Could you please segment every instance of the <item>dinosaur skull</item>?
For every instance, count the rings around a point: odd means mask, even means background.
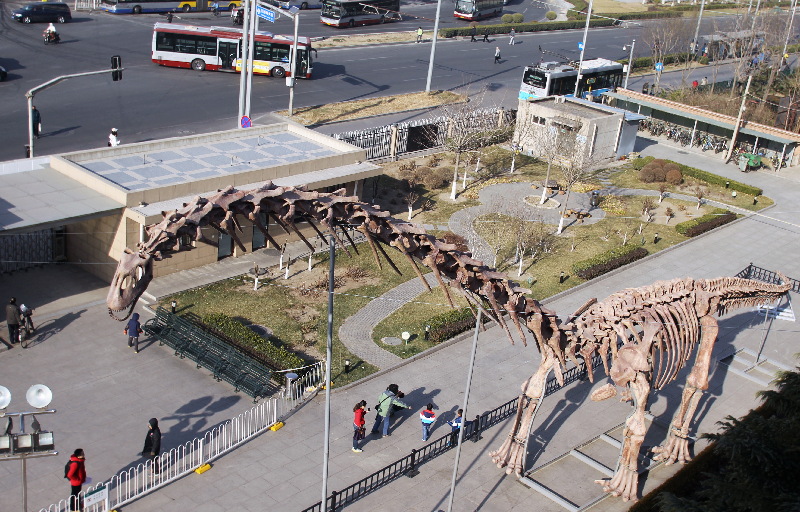
[[[112,280],[107,299],[109,315],[119,321],[127,319],[139,298],[146,289],[153,277],[153,256],[144,252],[133,252],[126,249],[120,260]]]

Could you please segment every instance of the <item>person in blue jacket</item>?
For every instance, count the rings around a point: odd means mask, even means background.
[[[133,347],[135,353],[139,353],[138,346],[139,336],[143,331],[140,324],[139,319],[139,314],[134,312],[130,319],[123,332],[128,336],[128,347]]]

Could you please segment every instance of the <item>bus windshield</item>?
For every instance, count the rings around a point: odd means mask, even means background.
[[[321,15],[327,17],[336,19],[341,18],[342,14],[342,6],[338,1],[334,0],[323,0],[321,10]]]
[[[457,0],[455,8],[455,11],[463,13],[472,13],[475,9],[475,5],[473,0]]]
[[[532,69],[528,68],[525,71],[523,78],[523,82],[528,85],[537,88],[544,89],[546,86],[547,78],[544,73],[536,69]]]

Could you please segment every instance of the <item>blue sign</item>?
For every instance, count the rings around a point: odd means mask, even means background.
[[[577,45],[579,50],[583,50],[584,49],[584,45],[583,42],[578,42]]]
[[[242,128],[250,128],[252,125],[251,119],[247,116],[242,116],[241,120],[241,124]]]
[[[256,6],[256,12],[257,16],[267,21],[275,23],[275,12],[261,6]]]
[[[657,62],[655,65],[655,66],[656,71],[660,71],[659,72],[663,70],[663,63],[661,62]]]

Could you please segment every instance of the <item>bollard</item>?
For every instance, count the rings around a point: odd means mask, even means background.
[[[408,478],[412,478],[416,476],[420,473],[416,468],[416,456],[417,450],[412,448],[411,453],[410,465],[405,474]]]
[[[474,426],[473,431],[473,435],[472,440],[476,443],[482,439],[481,434],[480,436],[481,430],[480,424],[481,416],[477,414],[473,424]]]

